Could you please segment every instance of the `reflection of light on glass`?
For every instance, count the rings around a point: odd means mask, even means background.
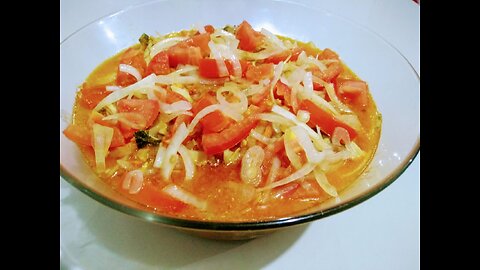
[[[113,42],[117,42],[115,34],[112,31],[108,26],[108,25],[105,24],[103,20],[101,21],[99,21],[98,24],[99,25],[103,28],[103,30],[108,38]]]
[[[261,28],[264,28],[269,31],[273,33],[274,34],[279,35],[286,36],[286,35],[278,30],[274,25],[267,21],[263,22],[261,22],[257,24],[251,26],[260,32]]]
[[[401,159],[400,155],[396,152],[395,153],[394,151],[393,156],[399,160],[401,160]]]
[[[384,160],[379,160],[378,162],[379,166],[383,167],[384,166],[383,161]]]

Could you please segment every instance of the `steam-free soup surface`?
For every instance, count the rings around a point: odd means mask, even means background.
[[[352,72],[332,48],[319,49],[312,44],[274,35],[265,29],[257,30],[245,21],[238,25],[221,27],[206,26],[201,29],[192,29],[161,36],[142,35],[137,43],[106,60],[93,71],[79,88],[75,104],[72,122],[63,133],[80,147],[86,161],[99,177],[120,193],[162,215],[201,220],[234,221],[249,221],[266,220],[290,216],[336,196],[362,174],[375,152],[380,135],[381,117],[369,92],[368,84]]]

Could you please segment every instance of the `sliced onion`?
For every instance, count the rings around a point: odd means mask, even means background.
[[[325,158],[325,154],[316,150],[306,131],[302,128],[298,126],[292,126],[294,127],[290,127],[290,129],[295,135],[297,141],[304,151],[306,155],[307,159],[310,163],[318,164],[320,162]]]
[[[313,171],[316,165],[311,163],[306,163],[305,165],[290,175],[278,181],[277,181],[258,189],[260,191],[272,189],[279,186],[285,185],[299,179],[304,177]]]
[[[163,146],[159,146],[154,162],[153,167],[157,168],[161,168],[163,162],[165,158],[165,156],[166,148]]]
[[[159,118],[158,116],[159,121],[161,121],[165,123],[169,123],[172,120],[176,118],[181,115],[186,115],[193,116],[193,113],[189,111],[180,111],[182,112],[178,112],[169,114],[160,114]]]
[[[184,88],[179,87],[175,85],[171,85],[171,90],[181,95],[190,102],[193,103],[193,100],[188,90]]]
[[[346,145],[350,143],[350,137],[348,132],[345,128],[341,127],[335,127],[335,128],[332,135],[332,141],[333,145],[337,146],[341,146],[341,140]]]
[[[203,211],[204,211],[208,208],[207,202],[198,198],[189,192],[178,186],[174,184],[169,184],[162,189],[163,192],[176,199],[184,203],[195,207]]]
[[[214,104],[209,106],[208,106],[198,112],[191,122],[188,127],[189,132],[192,132],[201,119],[207,115],[213,112],[218,110],[222,112],[224,115],[229,117],[235,120],[235,121],[239,121],[243,119],[243,115],[239,114],[230,108],[227,107],[220,104]]]
[[[286,50],[287,49],[281,40],[275,35],[266,29],[262,27],[261,32],[262,33],[267,37],[270,42],[279,48]]]
[[[275,101],[273,90],[275,87],[283,71],[284,66],[284,62],[282,61],[281,60],[274,68],[274,76],[270,85],[270,96],[272,101]]]
[[[297,120],[298,120],[303,123],[307,123],[310,119],[310,113],[308,111],[302,110],[298,110],[297,113]]]
[[[142,189],[144,180],[143,172],[139,169],[128,172],[125,176],[122,186],[123,189],[128,189],[130,194],[135,194],[139,192]]]
[[[340,115],[340,113],[328,102],[317,94],[316,94],[309,96],[309,100],[313,102],[316,105],[330,112],[335,115]]]
[[[113,132],[114,132],[113,128],[108,127],[97,124],[93,124],[93,145],[95,156],[95,160],[97,171],[102,172],[106,169],[105,159],[108,153],[108,150],[111,144],[113,136]]]
[[[325,83],[324,86],[328,96],[333,104],[336,108],[337,109],[345,113],[353,113],[353,111],[340,101],[337,96],[334,89],[333,84],[329,83]]]
[[[300,158],[295,150],[296,143],[296,138],[294,133],[289,129],[287,129],[284,135],[284,145],[286,154],[292,166],[296,169],[298,169],[302,167],[301,161]]]
[[[244,92],[247,97],[250,96],[263,92],[265,90],[265,86],[260,84],[253,84],[249,86]]]
[[[170,176],[176,163],[177,153],[180,146],[189,134],[188,130],[185,123],[181,123],[172,137],[170,142],[167,148],[165,153],[165,157],[162,163],[162,175],[164,180],[170,181]]]
[[[314,175],[317,182],[322,189],[328,194],[333,197],[338,197],[338,194],[336,188],[328,182],[328,180],[324,172],[318,167],[314,169]]]
[[[195,170],[195,166],[193,161],[190,155],[188,150],[184,145],[180,145],[179,149],[178,151],[184,163],[185,173],[185,180],[191,180],[194,176]]]
[[[272,138],[267,137],[262,134],[258,132],[253,129],[250,132],[250,136],[251,136],[257,140],[267,145],[275,143],[278,139]]]
[[[224,106],[229,107],[234,109],[240,114],[244,113],[247,110],[248,106],[248,100],[246,94],[230,86],[224,86],[217,90],[216,95],[216,97],[219,103]],[[238,100],[239,98],[239,102],[233,102],[231,103],[227,101],[223,95],[224,92],[229,92],[233,94]]]
[[[134,67],[130,65],[124,64],[120,64],[119,67],[119,71],[122,72],[127,73],[135,77],[137,81],[139,81],[143,78],[142,77],[139,71]]]
[[[225,59],[223,58],[219,49],[217,49],[217,47],[215,43],[212,40],[208,42],[208,46],[210,49],[210,53],[212,57],[216,60],[217,67],[218,69],[219,77],[225,77],[229,76],[229,73],[225,63]]]
[[[261,120],[267,121],[273,123],[277,123],[281,125],[287,126],[291,126],[295,124],[294,122],[289,119],[284,117],[277,114],[271,113],[260,113],[256,116]]]
[[[178,101],[170,104],[161,102],[159,101],[160,108],[160,112],[162,113],[171,114],[173,113],[184,112],[192,109],[192,105],[190,102],[182,100],[183,101]]]
[[[275,156],[272,161],[271,167],[265,185],[268,185],[274,182],[275,181],[278,174],[279,169],[281,165],[281,163],[280,159],[276,156]]]
[[[252,185],[256,187],[261,183],[262,177],[262,173],[261,166],[264,160],[265,153],[262,147],[256,145],[249,148],[245,153],[242,159],[241,170],[241,177],[242,181],[248,184]]]
[[[350,154],[350,158],[354,159],[360,157],[364,155],[365,153],[355,142],[351,142],[345,145],[346,149]]]
[[[155,82],[157,77],[154,73],[150,75],[137,82],[133,84],[113,92],[100,101],[94,109],[96,111],[98,111],[104,107],[134,93],[140,89],[147,87],[151,87],[152,88],[155,86]]]
[[[360,130],[362,129],[362,125],[357,115],[353,114],[342,114],[344,115],[340,115],[336,116],[338,120],[342,121],[356,130]]]
[[[273,105],[272,109],[272,113],[273,112],[291,121],[296,125],[306,130],[308,134],[312,139],[317,140],[321,139],[321,138],[314,130],[304,123],[299,121],[295,115],[289,111],[277,105]]]
[[[112,92],[118,90],[122,89],[123,88],[119,86],[115,86],[109,85],[110,86],[106,86],[106,91]]]
[[[135,129],[143,129],[147,126],[147,121],[144,116],[140,113],[134,112],[122,112],[120,113],[112,114],[102,118],[102,120],[116,120],[122,123],[128,127]]]
[[[150,58],[152,58],[157,54],[162,51],[178,43],[179,42],[184,40],[188,38],[186,37],[173,37],[171,38],[163,39],[152,46],[150,50]]]
[[[303,93],[306,97],[309,97],[313,95],[313,86],[312,73],[310,72],[306,72],[303,79],[304,90]]]

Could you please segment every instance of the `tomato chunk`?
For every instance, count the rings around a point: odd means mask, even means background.
[[[236,30],[235,35],[239,42],[238,48],[242,49],[243,50],[252,52],[256,50],[262,44],[264,39],[264,35],[260,32],[254,30],[250,24],[244,20],[238,27]]]
[[[79,95],[79,104],[83,107],[88,109],[92,109],[95,108],[98,103],[111,93],[111,92],[107,91],[105,85],[88,86],[85,84],[83,84]]]
[[[306,99],[301,102],[299,108],[310,112],[310,117],[309,124],[313,126],[317,125],[319,128],[329,136],[332,136],[333,132],[336,127],[340,127],[344,128],[348,131],[351,141],[357,136],[356,130],[345,123],[339,120],[332,114],[326,111],[313,103],[312,101]]]
[[[75,125],[71,124],[63,131],[64,135],[72,141],[78,144],[88,146],[92,146],[92,130],[85,126]],[[123,135],[117,127],[111,127],[114,131],[110,148],[121,146],[125,144],[125,141]]]
[[[345,100],[349,100],[354,102],[358,102],[363,107],[368,104],[368,87],[366,82],[359,80],[341,79],[337,79],[335,85],[336,87],[336,91],[339,96]]]
[[[212,59],[207,58],[203,59],[200,59],[199,64],[199,72],[200,76],[207,78],[221,78],[220,73],[215,59]],[[249,61],[241,60],[240,59],[240,63],[242,71],[242,77],[245,77],[246,72],[250,65]],[[225,64],[227,68],[229,75],[235,75],[233,65],[231,60],[225,60]]]
[[[209,155],[222,153],[224,150],[229,149],[239,143],[248,136],[251,130],[258,124],[259,120],[256,116],[260,108],[254,107],[257,109],[253,109],[251,114],[242,120],[231,125],[227,128],[217,133],[210,133],[202,135],[202,146],[205,153]]]
[[[264,60],[264,63],[270,63],[277,64],[282,61],[284,61],[289,57],[290,57],[289,61],[296,61],[298,58],[299,54],[303,51],[305,51],[301,48],[297,47],[290,50],[286,50],[280,53],[273,55],[269,57]]]
[[[322,51],[322,52],[318,57],[318,59],[322,60],[329,59],[337,59],[338,61],[339,57],[338,54],[332,50],[328,48],[327,48]]]
[[[214,111],[206,116],[200,120],[200,125],[201,123],[203,129],[203,133],[219,132],[226,128],[232,121],[228,117],[224,116],[222,112],[218,111]],[[197,101],[195,103],[192,107],[192,112],[196,115],[200,111],[206,107],[218,103],[215,97],[209,94],[205,94],[204,96]]]
[[[119,112],[133,112],[140,113],[146,120],[146,124],[145,129],[151,126],[158,115],[159,111],[159,104],[156,100],[142,99],[122,99],[117,102],[117,108]]]
[[[274,64],[272,63],[267,63],[265,64],[261,64],[257,66],[253,66],[253,65],[249,66],[246,72],[246,79],[253,82],[258,82],[263,79],[273,77],[274,71]]]
[[[168,55],[166,51],[162,51],[160,52],[154,56],[148,65],[146,72],[146,75],[150,75],[150,74],[154,73],[157,75],[165,75],[169,73],[170,73],[170,66],[169,59]]]
[[[144,57],[144,53],[142,49],[134,48],[128,48],[122,55],[120,59],[120,64],[126,64],[131,66],[137,69],[142,77],[143,78],[145,74],[147,67]],[[138,80],[130,74],[123,72],[122,73],[118,67],[117,72],[117,76],[116,81],[117,85],[125,87],[134,83]]]

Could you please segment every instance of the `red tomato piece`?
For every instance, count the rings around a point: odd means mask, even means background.
[[[137,69],[142,77],[143,78],[145,74],[147,67],[144,57],[144,53],[143,50],[136,48],[128,48],[122,55],[120,59],[120,64],[126,64],[131,66]],[[130,74],[124,72],[120,72],[118,67],[116,81],[117,85],[124,87],[132,84],[138,81],[136,78]]]
[[[301,102],[299,108],[310,112],[310,117],[309,124],[313,126],[317,125],[319,128],[329,136],[332,136],[333,132],[336,127],[340,127],[344,128],[348,131],[351,141],[357,136],[356,130],[345,123],[339,120],[332,114],[324,110],[315,104],[311,101],[306,99]]]
[[[236,30],[235,35],[238,40],[239,40],[239,44],[238,48],[242,49],[243,50],[252,52],[256,50],[262,44],[264,39],[264,35],[261,32],[255,31],[249,23],[245,21],[243,21],[238,27]]]
[[[88,109],[92,109],[102,100],[112,92],[107,91],[105,85],[88,86],[84,83],[80,91],[79,100],[79,104],[83,107]]]
[[[153,57],[148,66],[146,70],[146,76],[150,75],[150,74],[154,73],[157,75],[165,75],[170,73],[170,66],[169,59],[168,55],[166,51],[161,51]]]

